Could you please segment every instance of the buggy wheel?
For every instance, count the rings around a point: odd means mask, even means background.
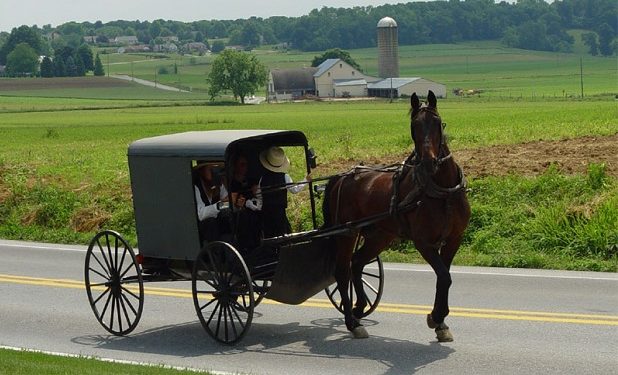
[[[143,283],[141,270],[132,247],[116,232],[107,230],[98,233],[91,241],[85,258],[85,285],[90,305],[99,323],[109,332],[115,335],[125,335],[134,330],[138,323],[142,314],[144,298]]]
[[[383,292],[384,278],[384,273],[382,261],[379,257],[377,257],[366,265],[362,273],[362,279],[364,286],[364,293],[369,307],[361,315],[356,318],[363,318],[371,314],[377,307],[380,301]],[[344,313],[343,306],[340,297],[338,285],[334,284],[333,288],[328,287],[324,290],[332,304],[342,313]],[[349,295],[351,299],[353,307],[356,302],[356,296],[351,279],[348,288]],[[368,270],[366,267],[374,264],[377,266],[377,270],[372,269]]]
[[[268,292],[269,289],[272,284],[273,283],[269,280],[253,280],[252,285],[253,283],[253,287],[255,302],[255,306],[258,306]]]
[[[200,252],[194,264],[192,279],[192,291],[195,308],[199,319],[203,327],[210,336],[221,343],[230,344],[236,343],[245,335],[251,324],[255,305],[255,300],[252,280],[245,262],[235,248],[224,242],[211,242]]]

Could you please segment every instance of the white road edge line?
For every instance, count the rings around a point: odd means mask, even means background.
[[[20,351],[32,353],[38,353],[48,355],[71,358],[90,359],[100,361],[120,364],[133,365],[162,368],[175,370],[188,371],[199,373],[209,373],[217,375],[226,375],[239,374],[237,373],[233,373],[186,367],[166,365],[167,364],[160,364],[117,359],[94,356],[49,351],[0,345],[0,349],[3,349],[15,351]]]
[[[465,274],[487,276],[500,276],[513,277],[536,278],[559,279],[591,280],[608,281],[618,281],[618,275],[616,278],[606,277],[583,276],[555,275],[525,274],[502,272],[465,271],[451,270],[451,274]],[[4,243],[0,242],[0,247],[4,247],[25,248],[39,250],[53,250],[77,252],[86,252],[88,248],[72,248],[50,245],[46,246],[15,243]],[[389,271],[412,272],[420,272],[433,273],[433,270],[429,269],[414,269],[385,265],[384,269]],[[369,266],[368,269],[378,269],[374,266]],[[133,249],[137,252],[138,249]]]

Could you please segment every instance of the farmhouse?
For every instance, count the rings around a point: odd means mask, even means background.
[[[409,96],[415,92],[423,97],[430,89],[439,97],[446,97],[446,86],[421,77],[399,78],[388,78],[382,79],[366,75],[356,69],[341,59],[328,59],[317,67],[311,68],[279,69],[271,70],[269,77],[268,92],[268,100],[273,101],[296,99],[308,95],[315,95],[322,98],[351,97],[392,97]]]
[[[125,45],[134,45],[139,43],[137,37],[135,36],[119,36],[114,39],[114,41],[115,43]]]

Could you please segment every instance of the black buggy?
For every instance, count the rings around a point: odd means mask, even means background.
[[[315,200],[319,190],[317,184],[307,189],[311,213],[310,230],[272,238],[263,238],[252,248],[244,248],[238,241],[239,225],[237,208],[225,202],[221,208],[229,219],[231,233],[220,240],[205,242],[200,238],[193,182],[193,168],[199,160],[222,166],[218,171],[222,181],[231,181],[232,159],[239,153],[248,156],[249,170],[257,170],[258,153],[274,145],[299,150],[304,156],[307,172],[315,165],[315,156],[309,147],[305,135],[299,131],[247,130],[219,130],[190,132],[140,139],[128,147],[128,157],[139,250],[138,254],[119,233],[109,230],[99,232],[90,242],[85,261],[85,284],[90,305],[98,321],[106,330],[115,335],[125,335],[134,330],[141,316],[144,302],[144,282],[191,281],[193,300],[198,317],[206,332],[217,341],[230,344],[239,341],[247,332],[252,322],[255,307],[265,298],[288,304],[300,304],[324,289],[337,310],[343,312],[337,288],[328,287],[334,283],[335,254],[328,245],[332,236],[351,230],[345,226],[321,230],[317,225]],[[383,289],[383,269],[381,260],[376,257],[371,268],[362,275],[370,307],[364,315],[369,315],[378,305]]]

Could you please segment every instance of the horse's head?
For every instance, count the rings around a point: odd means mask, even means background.
[[[442,154],[444,146],[443,125],[441,118],[437,110],[437,98],[431,90],[428,92],[427,103],[422,104],[415,92],[411,97],[411,135],[415,145],[415,150],[416,156],[425,170],[433,174],[435,174],[440,164],[444,158]]]

